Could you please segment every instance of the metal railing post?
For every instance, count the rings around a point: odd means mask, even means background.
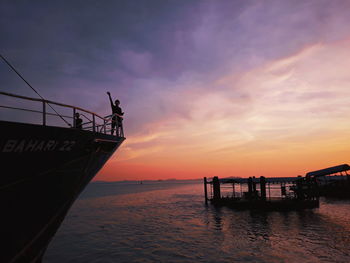
[[[75,113],[76,115],[76,108],[73,108],[73,127],[76,128]]]
[[[120,136],[123,137],[124,137],[123,124],[121,120],[120,127]]]
[[[46,104],[44,100],[42,101],[43,103],[43,126],[46,126]]]
[[[96,115],[92,114],[93,122],[92,121],[93,128],[93,132],[97,131],[95,129],[95,116]]]
[[[103,129],[105,134],[106,134],[106,121],[107,120],[103,119],[104,123],[104,125]]]

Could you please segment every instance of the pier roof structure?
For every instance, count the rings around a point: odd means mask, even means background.
[[[350,170],[350,166],[347,164],[343,164],[341,165],[335,166],[323,169],[310,172],[309,171],[306,175],[306,177],[318,177],[325,176],[338,173],[345,172],[349,170]]]
[[[300,177],[269,177],[271,178],[265,177],[266,183],[278,184],[281,183],[291,183],[295,182],[300,179],[302,178]],[[224,183],[222,184],[229,183],[235,183],[244,184],[248,183],[248,178],[223,178],[225,179],[220,179],[220,183]],[[258,183],[260,182],[260,178],[254,178],[253,176],[252,181],[253,182]]]

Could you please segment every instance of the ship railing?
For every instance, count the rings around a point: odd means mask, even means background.
[[[104,117],[104,122],[101,124],[99,124],[95,125],[96,128],[98,132],[103,133],[110,133],[112,130],[112,123],[114,123],[114,130],[116,130],[116,134],[121,137],[124,137],[124,134],[122,120],[122,116],[121,116],[117,114],[113,114]],[[81,125],[85,126],[84,129],[88,129],[89,130],[93,129],[93,120],[90,119],[85,116],[84,117],[89,120]],[[90,125],[91,126],[86,126],[86,125]],[[113,118],[114,116],[114,120]]]
[[[108,134],[115,130],[116,130],[115,135],[119,137],[124,137],[123,126],[122,122],[123,118],[121,115],[115,114],[110,115],[103,117],[91,111],[78,107],[48,100],[23,96],[0,91],[0,95],[1,95],[24,100],[38,102],[42,104],[42,110],[38,110],[26,108],[10,106],[6,105],[0,105],[0,108],[35,113],[41,114],[42,116],[41,124],[44,126],[47,126],[47,116],[55,116],[60,118],[64,122],[66,126],[77,129],[76,124],[76,113],[79,113],[82,118],[84,118],[84,121],[81,126],[81,129],[94,132]],[[59,114],[55,109],[54,112],[56,113],[48,112],[48,106],[52,108],[52,104],[58,106],[65,108],[72,109],[72,115],[65,114],[67,115]]]

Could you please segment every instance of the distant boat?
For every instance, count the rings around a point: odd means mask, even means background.
[[[1,105],[2,110],[18,110],[41,115],[42,124],[23,123],[0,120],[0,156],[2,172],[0,182],[0,205],[1,209],[0,224],[0,239],[1,245],[0,262],[9,262],[14,263],[23,262],[40,263],[50,241],[64,219],[69,209],[75,200],[88,183],[103,166],[125,139],[121,126],[116,135],[108,134],[112,116],[102,117],[97,114],[84,109],[51,101],[0,92],[3,97],[34,102],[38,103],[42,111],[30,110],[10,105]],[[54,116],[69,119],[72,127],[66,127],[48,126],[46,120],[48,116]],[[46,109],[49,104],[72,110],[72,116],[63,116],[47,112]],[[89,116],[90,120],[83,124],[82,130],[74,127],[74,116],[78,111]]]

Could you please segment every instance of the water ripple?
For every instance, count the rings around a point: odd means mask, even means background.
[[[280,212],[260,213],[245,211],[236,211],[226,208],[216,208],[203,204],[203,188],[201,183],[181,184],[162,183],[137,185],[129,184],[125,185],[105,184],[91,184],[85,193],[74,205],[49,247],[44,259],[45,263],[78,262],[179,262],[322,262],[350,262],[350,201],[322,200],[320,209],[297,212]]]

